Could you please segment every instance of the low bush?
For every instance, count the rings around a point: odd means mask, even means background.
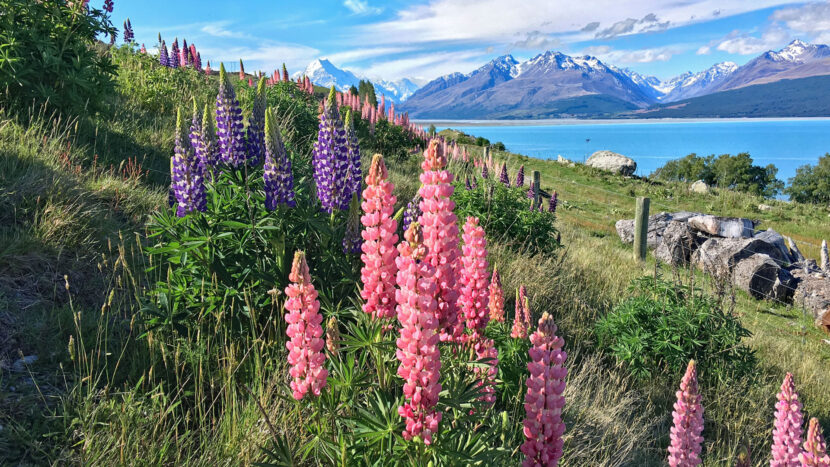
[[[724,310],[717,301],[692,288],[649,276],[632,281],[630,291],[634,294],[620,303],[606,316],[597,323],[596,330],[599,346],[610,352],[618,361],[625,364],[634,376],[644,379],[660,374],[680,375],[691,359],[697,361],[702,373],[714,377],[747,375],[755,366],[755,357],[752,350],[742,343],[742,339],[750,336],[750,332],[743,327],[737,317]]]

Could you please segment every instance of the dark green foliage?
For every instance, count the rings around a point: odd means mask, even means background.
[[[436,133],[436,129],[437,130],[434,124],[430,124],[430,125],[427,132],[431,137],[434,137]]]
[[[88,14],[79,7],[71,8],[64,1],[50,0],[0,0],[0,90],[7,92],[14,103],[21,106],[30,106],[33,101],[39,104],[48,103],[59,111],[75,113],[99,109],[112,88],[112,79],[115,69],[106,53],[100,53],[95,48],[96,36],[111,34],[114,30],[105,12],[90,7]]]
[[[549,212],[531,211],[526,188],[508,187],[491,179],[479,180],[477,187],[467,191],[463,182],[457,182],[452,199],[456,202],[456,215],[462,223],[469,216],[478,217],[482,226],[490,239],[510,245],[517,251],[533,253],[538,252],[553,253],[561,246],[557,239],[557,230],[554,225],[555,215]]]
[[[368,80],[360,80],[358,87],[358,94],[362,103],[366,101],[367,97],[370,103],[374,103],[374,105],[377,105],[377,98],[375,92],[374,85]]]
[[[788,194],[792,200],[798,202],[830,205],[830,154],[824,154],[815,166],[805,165],[798,168],[795,176],[789,179],[790,186],[785,189],[784,193]]]
[[[493,149],[500,151],[506,151],[506,147],[504,143],[499,141],[499,142],[494,143],[492,146]]]
[[[489,140],[483,137],[480,136],[475,139],[475,144],[478,146],[489,146],[490,143]]]
[[[741,153],[735,156],[724,154],[717,157],[713,155],[701,157],[693,153],[683,158],[669,161],[650,176],[660,180],[671,181],[692,182],[701,179],[709,185],[750,193],[766,197],[772,197],[779,193],[784,186],[782,182],[776,178],[778,170],[772,163],[764,167],[753,165],[753,160],[748,153]]]
[[[362,119],[356,119],[355,122],[361,150],[362,153],[367,154],[381,153],[388,160],[404,160],[408,158],[414,147],[423,143],[415,139],[410,133],[400,126],[393,125],[385,120],[378,121],[374,129],[374,134],[371,133],[368,122]]]
[[[357,88],[353,85],[349,88],[349,94],[354,95],[359,95],[359,92]]]
[[[741,324],[738,318],[722,309],[720,303],[698,290],[649,276],[634,280],[630,287],[632,296],[618,304],[609,314],[597,322],[596,330],[599,346],[610,352],[620,362],[625,364],[634,376],[644,379],[660,374],[678,375],[682,373],[691,359],[697,360],[700,371],[706,376],[717,377],[748,375],[755,367],[755,358],[752,350],[742,343],[742,339],[751,335]]]

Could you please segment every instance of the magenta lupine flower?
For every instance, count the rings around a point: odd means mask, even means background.
[[[223,64],[220,64],[219,89],[216,102],[216,116],[219,156],[224,163],[234,168],[238,168],[245,160],[245,141],[243,135],[242,112],[234,90],[227,76]]]
[[[324,345],[322,324],[323,317],[319,312],[318,294],[312,283],[304,252],[296,251],[289,277],[290,283],[285,290],[287,298],[285,305],[286,311],[285,320],[288,324],[286,333],[289,339],[286,345],[289,352],[288,361],[291,366],[290,370],[292,395],[297,400],[301,400],[310,391],[312,395],[318,396],[326,385],[328,373],[324,366],[326,357],[322,350]]]
[[[345,185],[347,181],[349,163],[346,133],[335,100],[336,91],[333,85],[320,118],[318,138],[314,145],[312,160],[317,191],[317,195],[324,211],[330,213],[343,208],[344,204]]]
[[[691,360],[681,381],[680,387],[676,394],[677,400],[674,405],[673,418],[673,426],[670,433],[671,442],[668,448],[668,462],[671,467],[692,467],[701,464],[700,456],[703,439],[701,435],[704,425],[703,413],[704,413],[698,388],[696,366],[695,361]]]
[[[529,303],[529,299],[527,295],[527,290],[524,284],[519,286],[517,297],[517,303],[520,303],[523,315],[525,329],[529,330],[532,324],[532,313],[530,309]]]
[[[265,122],[266,104],[265,79],[261,78],[258,83],[254,99],[252,113],[249,119],[246,132],[247,162],[250,166],[255,167],[262,164],[265,152]]]
[[[134,39],[134,35],[130,20],[127,18],[123,25],[124,27],[124,31],[123,35],[124,43],[128,44],[132,43]]]
[[[113,0],[105,0],[103,6],[104,11],[109,12],[107,13],[112,13],[114,8]]]
[[[517,173],[516,177],[515,186],[520,187],[524,186],[524,165],[521,165],[518,172]]]
[[[453,193],[453,176],[446,168],[447,161],[443,153],[438,139],[432,139],[424,155],[425,159],[422,165],[423,172],[420,177],[421,185],[419,192],[422,198],[420,205],[422,212],[419,222],[423,226],[424,244],[427,249],[426,259],[436,270],[436,276],[439,289],[437,316],[439,320],[440,333],[442,341],[458,340],[463,332],[464,320],[459,318],[457,307],[458,293],[456,287],[459,256],[457,217],[453,212],[455,204],[450,198]]]
[[[174,43],[171,45],[170,54],[168,58],[168,66],[174,68],[178,68],[179,54],[179,49],[178,40],[179,39],[175,38]]]
[[[162,41],[161,44],[159,59],[159,63],[164,66],[169,66],[168,61],[169,63],[169,58],[168,51],[167,47],[164,41]]]
[[[147,53],[147,51],[144,43],[142,43],[140,48],[140,52],[141,54],[146,55]]]
[[[404,235],[405,240],[398,245],[399,256],[396,260],[398,288],[396,292],[397,316],[401,326],[397,344],[396,356],[399,361],[398,375],[404,379],[403,392],[407,401],[398,408],[399,415],[405,419],[406,426],[401,436],[408,440],[418,436],[427,445],[432,444],[432,435],[437,432],[442,413],[435,410],[441,389],[440,378],[441,361],[439,347],[438,299],[439,291],[435,267],[424,257],[428,252],[425,246],[421,227],[417,222],[410,225]]]
[[[530,360],[528,364],[529,376],[526,381],[527,390],[524,403],[526,415],[523,432],[525,436],[525,440],[520,449],[525,454],[524,467],[537,466],[557,466],[562,454],[565,425],[562,419],[562,413],[565,402],[563,395],[567,370],[563,365],[568,355],[562,349],[564,343],[562,339],[555,335],[557,328],[550,314],[545,312],[539,320],[537,329],[530,337],[532,347],[529,349]]]
[[[509,179],[508,168],[507,170],[506,162],[503,162],[500,175],[500,182],[505,185],[508,186],[510,185]]]
[[[285,63],[283,63],[282,68],[283,81],[286,82],[290,81],[289,80],[289,76]]]
[[[344,189],[344,196],[348,196],[349,201],[353,195],[360,196],[362,175],[361,168],[361,156],[359,144],[352,117],[352,112],[350,108],[346,113],[345,125],[347,158],[348,164]]]
[[[466,319],[466,327],[472,331],[474,340],[478,340],[483,334],[489,320],[488,304],[489,300],[489,285],[490,277],[488,266],[485,233],[479,222],[478,218],[468,217],[463,227],[462,239],[464,243],[462,248],[461,271],[459,276],[461,284],[461,294],[459,298],[459,307],[463,312]]]
[[[809,424],[807,438],[804,444],[804,451],[799,454],[800,465],[804,467],[830,467],[830,457],[826,452],[826,445],[822,433],[821,427],[817,418],[811,418]]]
[[[534,181],[531,181],[528,189],[527,194],[528,199],[534,199],[535,196],[534,191],[535,184]],[[534,206],[531,206],[531,210],[533,207]]]
[[[239,64],[239,70],[238,74],[240,82],[245,80],[245,74],[244,65],[242,60],[240,57]]]
[[[363,241],[361,259],[363,263],[361,270],[361,279],[362,285],[361,296],[365,301],[362,308],[364,312],[371,313],[374,318],[385,319],[395,317],[395,277],[396,269],[395,262],[399,251],[394,247],[398,240],[397,223],[393,216],[396,199],[393,193],[394,186],[388,179],[388,173],[382,155],[374,154],[366,181],[366,187],[363,193],[362,209],[364,213],[360,220],[364,228],[361,234]]]
[[[210,62],[208,61],[205,69],[204,70],[205,75],[210,75],[212,70],[211,71]]]
[[[553,191],[549,203],[548,212],[553,213],[555,214],[558,203],[558,195],[556,191]]]
[[[801,411],[802,405],[795,387],[792,373],[787,373],[781,386],[781,390],[777,396],[778,402],[776,403],[775,422],[773,434],[773,439],[771,467],[792,467],[801,465],[797,457],[801,451],[803,415]]]
[[[264,144],[265,148],[264,161],[264,171],[263,175],[265,196],[265,206],[267,210],[272,211],[276,209],[278,205],[284,204],[288,207],[296,207],[291,161],[284,146],[276,120],[276,115],[272,109],[267,109],[265,113],[264,122]]]
[[[421,197],[417,193],[414,198],[408,203],[406,208],[404,211],[402,219],[402,231],[405,232],[408,228],[409,225],[413,222],[417,222],[422,214],[420,207]]]

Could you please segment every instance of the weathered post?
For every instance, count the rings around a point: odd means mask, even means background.
[[[490,149],[490,147],[488,146],[483,146],[483,159],[485,164],[489,161]]]
[[[648,197],[637,197],[636,202],[634,236],[634,255],[637,260],[644,261],[646,257],[647,248],[648,223],[650,200]]]
[[[535,170],[533,172],[533,208],[537,210],[540,205],[541,207],[540,190],[541,176],[539,171]]]

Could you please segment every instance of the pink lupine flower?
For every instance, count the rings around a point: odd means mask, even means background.
[[[286,333],[290,340],[285,344],[289,352],[288,361],[291,366],[289,372],[292,378],[290,385],[294,399],[301,400],[310,391],[315,396],[319,396],[327,381],[328,372],[324,367],[325,355],[322,351],[324,345],[322,323],[323,317],[319,312],[318,294],[312,283],[304,253],[298,250],[295,254],[289,278],[291,282],[285,289],[287,298],[285,308],[288,312],[285,317],[288,327]]]
[[[681,381],[680,388],[676,394],[677,398],[672,415],[674,424],[670,433],[671,443],[668,449],[668,462],[671,467],[692,467],[701,464],[700,455],[703,439],[701,435],[703,428],[703,409],[698,388],[695,360],[690,360],[686,372]]]
[[[798,456],[801,450],[803,416],[801,411],[802,405],[795,387],[792,373],[787,373],[781,387],[776,405],[775,422],[773,434],[772,459],[770,463],[771,467],[783,467],[800,466]]]
[[[798,455],[801,467],[830,467],[830,457],[826,452],[826,445],[822,433],[821,426],[816,418],[811,418],[809,424],[807,438],[804,444],[804,451]]]
[[[363,263],[361,271],[361,279],[363,286],[361,297],[366,301],[362,307],[364,312],[369,313],[376,318],[391,318],[395,316],[395,275],[396,271],[395,260],[398,254],[395,245],[398,241],[397,222],[393,217],[396,198],[393,194],[394,185],[388,181],[388,174],[382,155],[375,153],[366,181],[367,185],[363,193],[362,209],[364,213],[360,220],[363,226],[361,234],[363,239],[361,259]]]
[[[424,153],[425,159],[422,165],[423,172],[420,177],[422,185],[418,192],[422,198],[420,205],[422,213],[419,221],[423,227],[424,244],[428,251],[426,259],[436,270],[436,277],[439,290],[437,316],[439,320],[440,333],[442,341],[458,340],[463,332],[463,321],[459,318],[457,308],[458,294],[456,286],[459,255],[457,218],[453,211],[455,204],[450,198],[453,193],[453,175],[445,169],[447,161],[443,153],[438,139],[432,139]]]
[[[499,322],[504,322],[505,318],[504,305],[504,298],[500,276],[497,268],[494,269],[489,288],[489,302],[488,306],[491,320]]]
[[[408,402],[398,408],[398,414],[406,420],[406,427],[401,435],[408,440],[418,436],[428,446],[432,441],[432,434],[436,433],[443,414],[435,410],[441,389],[440,378],[441,363],[440,359],[437,311],[438,307],[437,297],[439,292],[435,267],[424,258],[428,253],[421,228],[417,222],[413,222],[404,234],[405,240],[398,245],[399,255],[396,260],[398,289],[396,295],[398,320],[401,326],[396,355],[399,362],[398,375],[404,379],[403,392]]]
[[[471,329],[475,340],[482,334],[489,321],[488,303],[489,299],[489,276],[485,235],[483,228],[479,224],[478,218],[468,217],[463,228],[462,269],[460,276],[461,288],[461,295],[458,303],[465,316],[467,329]]]
[[[530,357],[528,368],[530,374],[526,381],[527,390],[524,403],[526,415],[524,426],[525,441],[520,448],[525,455],[523,467],[536,466],[557,466],[562,454],[565,425],[562,419],[562,412],[565,402],[563,394],[567,372],[563,365],[568,355],[562,349],[564,343],[562,339],[555,335],[557,328],[550,314],[545,312],[539,320],[537,330],[529,337],[532,345],[529,351]]]
[[[333,356],[337,356],[340,348],[340,334],[337,319],[333,316],[329,318],[326,324],[326,347]]]
[[[529,299],[527,295],[527,291],[525,285],[520,285],[518,290],[518,294],[517,303],[521,304],[524,322],[524,327],[529,330],[532,325],[532,315],[529,304]]]
[[[524,286],[521,286],[516,294],[514,320],[511,332],[511,337],[524,339],[527,338],[530,325],[530,315],[529,310],[526,309],[528,304]]]

